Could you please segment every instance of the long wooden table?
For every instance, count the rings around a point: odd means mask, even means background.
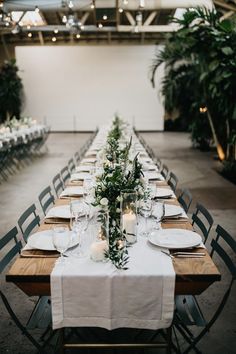
[[[176,275],[175,294],[200,294],[209,287],[212,283],[221,279],[221,276],[217,268],[206,250],[203,251],[207,254],[202,258],[176,258],[172,260]],[[33,257],[25,258],[19,256],[14,262],[6,276],[6,281],[15,283],[23,292],[30,296],[41,295],[50,295],[50,275],[53,269],[56,259],[57,258],[37,258]],[[161,224],[163,228],[180,228],[192,230],[192,224],[189,221],[175,224],[173,222]],[[43,223],[39,228],[39,230],[43,230],[50,229],[56,225]],[[56,205],[68,204],[70,199],[57,199]],[[160,182],[159,187],[167,187],[166,183]],[[178,204],[177,200],[167,201],[169,203]],[[195,252],[202,252],[202,249],[196,249]]]

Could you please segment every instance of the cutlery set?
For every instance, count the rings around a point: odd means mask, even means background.
[[[176,258],[202,258],[207,254],[200,252],[184,252],[180,251],[171,253],[168,253],[168,251],[161,250],[161,252],[173,259]]]

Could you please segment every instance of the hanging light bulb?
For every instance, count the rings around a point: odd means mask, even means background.
[[[56,42],[57,40],[55,36],[53,37],[52,38],[52,42]]]
[[[28,31],[31,27],[30,25],[27,25],[27,26]]]
[[[101,24],[100,22],[98,25],[99,28],[102,28],[103,26],[102,22]]]
[[[123,12],[123,8],[119,8],[119,13],[122,13]]]
[[[28,34],[29,39],[30,38],[32,37],[32,33],[30,31]]]
[[[75,6],[74,5],[72,1],[69,1],[68,7],[71,9]]]
[[[94,9],[95,8],[94,1],[93,1],[90,6],[91,9]]]
[[[66,15],[63,15],[62,20],[63,23],[66,23],[67,22],[67,18]]]
[[[82,36],[78,33],[76,35],[77,40],[78,39]]]
[[[123,4],[126,5],[128,5],[128,0],[123,0]]]
[[[37,5],[35,8],[35,12],[38,13],[39,13],[40,10],[39,9]]]
[[[103,20],[107,20],[107,18],[108,18],[106,14],[103,15]]]
[[[59,32],[58,28],[55,28],[54,31],[55,35],[56,34]]]

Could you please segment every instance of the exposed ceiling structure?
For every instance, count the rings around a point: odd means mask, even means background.
[[[2,39],[5,43],[20,44],[37,43],[46,44],[54,42],[68,42],[75,43],[79,41],[106,41],[109,43],[113,41],[132,41],[141,43],[148,42],[161,42],[165,33],[176,30],[176,25],[171,22],[171,17],[179,11],[183,11],[183,9],[199,6],[204,6],[209,8],[216,7],[221,13],[224,18],[234,15],[236,11],[236,0],[231,0],[227,1],[219,0],[214,1],[210,0],[60,0],[8,0],[0,1],[0,32]]]

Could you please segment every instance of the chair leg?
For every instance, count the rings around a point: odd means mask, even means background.
[[[22,324],[17,317],[9,304],[5,296],[1,291],[0,293],[1,297],[3,301],[8,312],[13,320],[17,326],[21,331],[23,335],[25,335],[36,348],[37,348],[39,353],[42,354],[46,354],[46,353],[41,345],[36,341]]]

